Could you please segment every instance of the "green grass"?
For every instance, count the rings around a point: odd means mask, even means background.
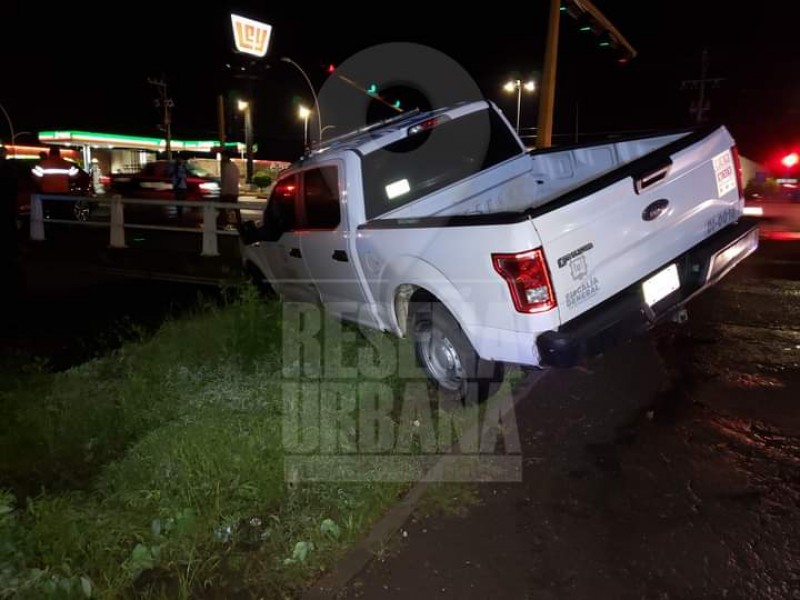
[[[0,598],[58,598],[293,597],[352,546],[410,485],[406,483],[291,482],[284,475],[282,368],[284,360],[283,306],[276,302],[262,302],[251,289],[225,307],[207,306],[189,318],[168,321],[153,337],[125,345],[108,355],[60,373],[48,373],[41,362],[20,357],[17,364],[0,375],[0,401],[4,417],[0,425]],[[341,359],[346,364],[357,364],[357,356],[374,346],[346,327]],[[394,374],[385,379],[399,398],[402,381]],[[392,347],[408,352],[404,343],[391,340]],[[401,413],[394,407],[391,413],[396,422]]]

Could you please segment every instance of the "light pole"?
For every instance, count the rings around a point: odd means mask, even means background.
[[[320,104],[315,90],[309,78],[303,69],[294,61],[290,58],[282,56],[281,61],[292,65],[299,70],[301,74],[307,83],[314,99],[316,109],[319,133],[319,140],[322,141],[322,124]]]
[[[298,109],[298,114],[301,119],[303,119],[304,125],[304,148],[308,149],[308,122],[311,112],[307,107],[300,105]]]
[[[252,129],[252,108],[248,101],[239,100],[237,104],[238,110],[244,112],[245,126],[246,163],[246,184],[252,184],[253,166],[253,152]]]
[[[503,87],[504,90],[510,93],[517,91],[516,131],[519,136],[520,129],[521,94],[523,89],[528,92],[533,92],[535,89],[535,81],[528,81],[523,83],[520,79],[515,79],[507,82]]]

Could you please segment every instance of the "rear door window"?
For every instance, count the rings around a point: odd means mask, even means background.
[[[400,207],[520,154],[524,151],[510,129],[494,111],[486,109],[471,113],[452,120],[445,115],[425,121],[433,126],[420,127],[421,131],[368,154],[362,159],[366,217],[370,219]]]
[[[306,228],[313,229],[331,230],[337,228],[341,221],[338,179],[338,168],[333,166],[309,169],[303,173],[303,192],[305,223]]]
[[[284,233],[295,229],[297,225],[297,219],[296,212],[299,187],[297,175],[291,175],[277,181],[269,198],[265,209],[263,221],[267,232],[267,239],[273,241],[278,239]]]

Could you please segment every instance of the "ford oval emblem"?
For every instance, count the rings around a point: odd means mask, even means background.
[[[659,199],[647,206],[642,212],[642,219],[645,221],[653,221],[667,210],[669,203],[668,199]]]

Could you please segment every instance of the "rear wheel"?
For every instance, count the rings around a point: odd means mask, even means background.
[[[438,301],[412,303],[409,314],[410,331],[418,362],[445,400],[465,404],[472,404],[484,401],[498,389],[503,379],[504,373],[503,364],[481,359],[474,349],[458,323],[445,307]]]

